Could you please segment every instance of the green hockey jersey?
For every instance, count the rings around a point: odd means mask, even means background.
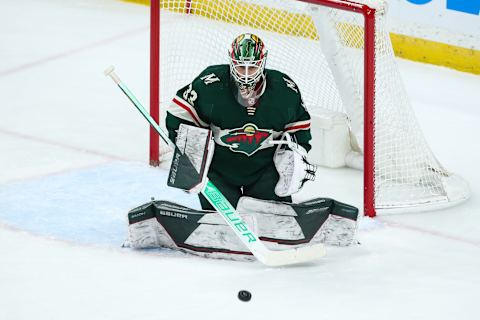
[[[255,181],[265,168],[273,165],[273,158],[276,146],[269,143],[272,139],[279,139],[284,132],[289,132],[308,151],[310,147],[310,116],[303,104],[300,92],[294,81],[284,74],[275,70],[266,69],[266,86],[263,93],[254,107],[247,108],[238,103],[233,92],[237,89],[230,79],[229,65],[218,65],[208,67],[191,83],[178,91],[167,111],[166,124],[171,141],[175,141],[176,131],[181,123],[208,128],[212,130],[216,146],[210,169],[220,175],[228,181],[237,186],[247,185]]]

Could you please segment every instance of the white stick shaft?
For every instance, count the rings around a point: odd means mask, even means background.
[[[168,144],[173,150],[175,147],[174,143],[169,139],[167,134],[162,130],[158,124],[150,115],[141,104],[138,100],[128,88],[128,87],[124,85],[118,76],[114,71],[114,67],[112,66],[108,68],[104,72],[106,76],[110,76],[112,80],[116,83],[137,109],[144,117],[149,123],[158,133],[164,142]]]

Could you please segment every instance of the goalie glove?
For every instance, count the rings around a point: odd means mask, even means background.
[[[297,143],[293,142],[289,133],[284,133],[281,139],[276,141],[272,141],[273,144],[278,144],[274,157],[274,163],[279,175],[279,179],[274,190],[277,195],[281,197],[289,196],[299,191],[303,186],[305,182],[309,180],[314,181],[317,168],[317,166],[310,164],[307,159],[307,151]]]

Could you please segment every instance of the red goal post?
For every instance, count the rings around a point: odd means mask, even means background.
[[[365,47],[366,47],[364,60],[367,67],[365,70],[365,92],[370,94],[364,94],[365,106],[365,122],[364,131],[365,137],[369,137],[364,140],[364,146],[365,154],[371,155],[364,157],[364,166],[366,173],[364,176],[364,199],[373,199],[365,202],[364,214],[371,217],[375,216],[375,209],[373,193],[374,163],[373,150],[374,132],[373,128],[374,106],[374,93],[375,87],[373,82],[375,75],[375,67],[374,63],[375,55],[374,45],[375,41],[375,10],[365,5],[343,0],[302,0],[300,1],[318,4],[342,10],[357,12],[363,15],[365,20]],[[159,113],[160,107],[159,102],[160,78],[159,66],[160,30],[160,1],[151,1],[150,18],[151,25],[150,38],[150,114],[159,124]],[[159,137],[154,129],[150,127],[150,165],[154,166],[158,166],[160,162]],[[185,0],[187,10],[186,14],[190,14],[191,0]]]
[[[160,94],[162,89],[161,64],[161,8],[186,16],[194,16],[199,6],[211,6],[209,10],[215,10],[215,6],[235,4],[239,6],[261,7],[270,3],[285,3],[287,7],[295,3],[315,5],[351,13],[362,18],[363,24],[361,28],[363,58],[362,79],[356,82],[364,88],[355,91],[363,91],[361,98],[363,122],[359,128],[363,131],[363,139],[358,140],[362,144],[364,176],[363,180],[364,215],[374,217],[379,209],[386,212],[405,211],[418,211],[438,208],[462,201],[468,197],[468,191],[454,192],[454,196],[448,194],[443,179],[452,176],[437,161],[426,144],[420,130],[417,125],[412,111],[406,109],[404,118],[386,121],[400,122],[406,125],[393,135],[416,133],[414,139],[405,144],[393,142],[396,149],[405,149],[405,145],[418,145],[413,151],[407,150],[393,156],[389,155],[388,142],[384,137],[376,137],[376,132],[385,132],[382,124],[385,118],[385,109],[391,108],[384,100],[389,91],[397,91],[397,85],[381,89],[388,92],[379,97],[376,81],[379,76],[376,69],[379,62],[382,67],[381,73],[391,72],[392,68],[390,61],[386,70],[383,61],[377,61],[379,43],[377,14],[379,10],[384,14],[385,8],[377,5],[385,1],[361,0],[354,1],[342,0],[268,0],[264,1],[246,0],[159,0],[150,2],[151,31],[150,36],[150,114],[159,123],[160,113]],[[150,148],[149,157],[151,166],[158,166],[160,162],[159,154],[161,153],[158,136],[154,129],[150,129]],[[422,149],[426,150],[422,156],[414,159],[404,159],[407,152],[416,153]],[[403,84],[400,89],[401,110],[410,108],[403,93]],[[275,12],[266,12],[276,19],[282,16]],[[384,108],[377,115],[376,103]],[[392,81],[399,81],[395,73]],[[390,40],[386,39],[387,45],[391,47]],[[304,87],[300,85],[303,94]],[[175,8],[170,7],[174,2]],[[409,198],[404,201],[402,197]],[[234,12],[229,15],[239,14]],[[219,52],[224,48],[218,48]]]

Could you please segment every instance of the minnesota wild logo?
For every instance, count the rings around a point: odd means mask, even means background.
[[[265,148],[264,144],[272,134],[274,132],[272,130],[260,129],[254,124],[249,123],[240,128],[234,129],[226,131],[226,134],[221,135],[220,140],[225,144],[223,145],[228,145],[231,151],[243,153],[249,156],[253,155],[257,150]]]

